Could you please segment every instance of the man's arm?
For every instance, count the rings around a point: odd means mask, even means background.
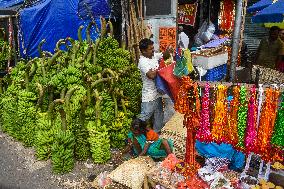
[[[146,74],[146,76],[150,79],[155,79],[155,78],[157,75],[157,70],[150,69]]]

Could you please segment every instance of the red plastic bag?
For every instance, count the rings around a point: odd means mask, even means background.
[[[172,95],[170,95],[174,98],[172,99],[174,102],[177,98],[179,90],[181,83],[180,79],[173,74],[173,71],[175,67],[176,63],[175,62],[165,67],[158,70],[158,73],[166,82]]]

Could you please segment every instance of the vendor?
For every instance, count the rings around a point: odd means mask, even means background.
[[[151,157],[156,159],[159,158],[163,158],[172,153],[173,149],[173,142],[170,140],[163,139],[159,137],[159,136],[154,130],[147,128],[146,124],[147,123],[137,118],[133,120],[131,127],[131,132],[129,132],[128,137],[127,143],[128,143],[126,147],[123,151],[122,154],[126,153],[132,150],[135,156],[142,156],[147,155]]]

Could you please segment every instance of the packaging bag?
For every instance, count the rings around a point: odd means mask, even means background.
[[[177,53],[176,58],[176,65],[174,69],[174,75],[180,78],[183,76],[187,76],[189,74],[188,65],[187,59],[185,58],[184,53],[181,49],[179,49],[179,53]]]
[[[180,79],[174,75],[173,71],[176,65],[176,64],[174,61],[173,63],[165,67],[158,70],[158,74],[166,83],[170,91],[171,95],[169,95],[174,102],[176,98],[177,99],[178,92],[181,84]]]

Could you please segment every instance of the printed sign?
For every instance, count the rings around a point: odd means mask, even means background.
[[[159,42],[160,46],[159,48],[161,52],[165,51],[167,47],[172,46],[175,50],[176,46],[176,27],[160,27],[159,30]]]
[[[198,4],[196,3],[192,4],[190,4],[178,5],[178,24],[181,24],[193,26],[195,25],[195,21],[196,17],[197,9]]]

